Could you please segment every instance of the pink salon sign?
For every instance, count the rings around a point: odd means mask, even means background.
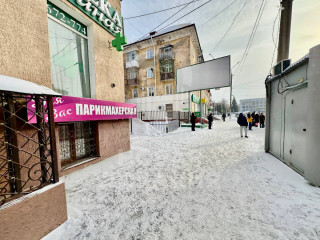
[[[107,120],[128,119],[137,117],[136,104],[131,104],[115,102],[75,97],[64,96],[60,97],[53,98],[54,112],[54,116],[55,122],[65,122],[86,121]],[[34,113],[28,112],[29,123],[36,123],[36,117],[32,117]],[[35,109],[35,102],[28,102],[28,108],[32,108]]]

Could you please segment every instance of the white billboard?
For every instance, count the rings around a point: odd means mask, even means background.
[[[231,75],[230,56],[220,58],[216,59],[202,63],[189,66],[183,68],[177,69],[177,93],[188,92],[197,90],[201,90],[217,88],[226,87],[230,86],[231,82]]]

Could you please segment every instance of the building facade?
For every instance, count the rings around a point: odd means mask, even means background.
[[[207,114],[210,101],[210,90],[203,90],[200,97],[200,91],[189,93],[176,93],[176,80],[177,82],[176,69],[203,62],[202,52],[195,25],[193,24],[180,24],[166,29],[142,40],[126,45],[124,51],[125,85],[125,92],[126,102],[137,104],[137,111],[155,111],[159,110],[174,111],[183,111],[200,112],[200,103],[202,103],[203,114]]]
[[[55,159],[55,174],[61,176],[116,154],[130,149],[129,118],[136,117],[136,107],[125,103],[123,56],[118,43],[117,49],[112,47],[114,39],[120,39],[123,31],[123,21],[121,15],[121,0],[65,0],[31,1],[23,0],[15,1],[3,0],[0,5],[0,19],[1,23],[0,36],[0,69],[1,81],[6,81],[12,84],[13,78],[21,80],[21,87],[32,83],[49,88],[62,95],[57,94],[47,102],[43,96],[34,94],[32,89],[23,89],[32,95],[22,97],[10,95],[7,101],[1,91],[0,120],[11,126],[7,130],[1,123],[0,132],[0,230],[3,239],[39,239],[67,220],[66,200],[64,183],[56,183],[47,177],[53,171],[48,160],[48,150]],[[54,135],[56,140],[51,143],[50,148],[45,148],[47,140],[44,136],[49,130],[41,127],[46,125],[46,118],[50,120],[50,126],[56,126],[50,132],[50,136]],[[12,167],[11,152],[14,152],[15,168]],[[50,114],[44,110],[49,104],[52,108]],[[20,197],[19,201],[11,201],[10,195],[15,199]],[[36,116],[37,111],[43,113]],[[13,109],[23,109],[17,112]],[[30,99],[35,99],[33,103]]]
[[[286,164],[300,174],[313,185],[320,186],[320,150],[319,146],[320,138],[320,129],[319,125],[320,111],[319,103],[320,99],[320,44],[310,49],[309,53],[277,74],[266,79],[267,95],[266,130],[265,141],[265,150]]]
[[[256,112],[261,113],[259,112],[265,113],[266,109],[266,99],[264,98],[255,98],[253,99],[248,99],[240,100],[240,112]]]
[[[100,1],[64,0],[51,0],[38,2],[22,1],[6,1],[0,6],[2,27],[0,37],[0,74],[26,80],[50,88],[63,95],[61,99],[57,99],[55,104],[57,145],[60,173],[62,175],[102,159],[130,149],[129,120],[117,113],[111,118],[107,117],[106,105],[110,103],[125,103],[124,88],[124,82],[123,53],[116,50],[110,44],[116,37],[116,32],[123,32],[123,23],[121,15],[121,0]],[[83,117],[70,118],[71,111],[67,105],[62,109],[56,109],[61,104],[68,103],[77,106],[87,99],[91,100],[83,105]],[[115,104],[114,108],[121,113],[122,108]]]

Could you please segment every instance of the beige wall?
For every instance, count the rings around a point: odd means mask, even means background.
[[[0,39],[0,74],[19,78],[52,88],[48,28],[47,5],[46,1],[32,1],[22,0],[16,1],[2,0],[0,6],[0,20],[1,24]],[[115,37],[105,30],[88,17],[66,0],[60,0],[57,2],[64,3],[63,6],[70,9],[74,12],[79,14],[93,25],[93,39],[94,59],[96,94],[97,99],[113,101],[124,102],[124,82],[123,56],[122,52],[117,52],[116,48],[108,49],[109,44]],[[108,0],[120,13],[121,11],[121,0]],[[116,87],[111,89],[111,83],[115,83]]]
[[[21,0],[17,1],[7,0],[2,0],[0,4],[0,21],[1,25],[0,36],[0,75],[5,75],[24,79],[44,86],[51,87],[50,57],[49,50],[49,43],[46,1],[37,1]]]
[[[58,183],[60,184],[51,185],[49,189],[40,193],[35,193],[23,199],[19,199],[17,203],[12,202],[8,207],[4,206],[0,208],[0,239],[21,240],[35,240],[40,239],[63,223],[67,220],[67,213],[66,204],[65,187],[64,183]]]

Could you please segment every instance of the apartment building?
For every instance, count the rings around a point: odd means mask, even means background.
[[[266,111],[266,99],[264,98],[255,98],[253,99],[248,99],[240,100],[240,111],[243,112],[253,112],[253,111],[257,112],[261,112],[265,113]]]
[[[203,90],[200,97],[200,91],[196,91],[191,93],[176,93],[176,86],[177,80],[176,69],[203,62],[202,52],[195,24],[180,24],[163,30],[157,33],[151,33],[150,36],[136,42],[126,45],[124,49],[125,85],[125,94],[126,102],[137,104],[137,111],[154,111],[158,110],[196,112],[200,112],[200,104],[202,104],[203,114],[207,114],[210,101],[210,90]]]

